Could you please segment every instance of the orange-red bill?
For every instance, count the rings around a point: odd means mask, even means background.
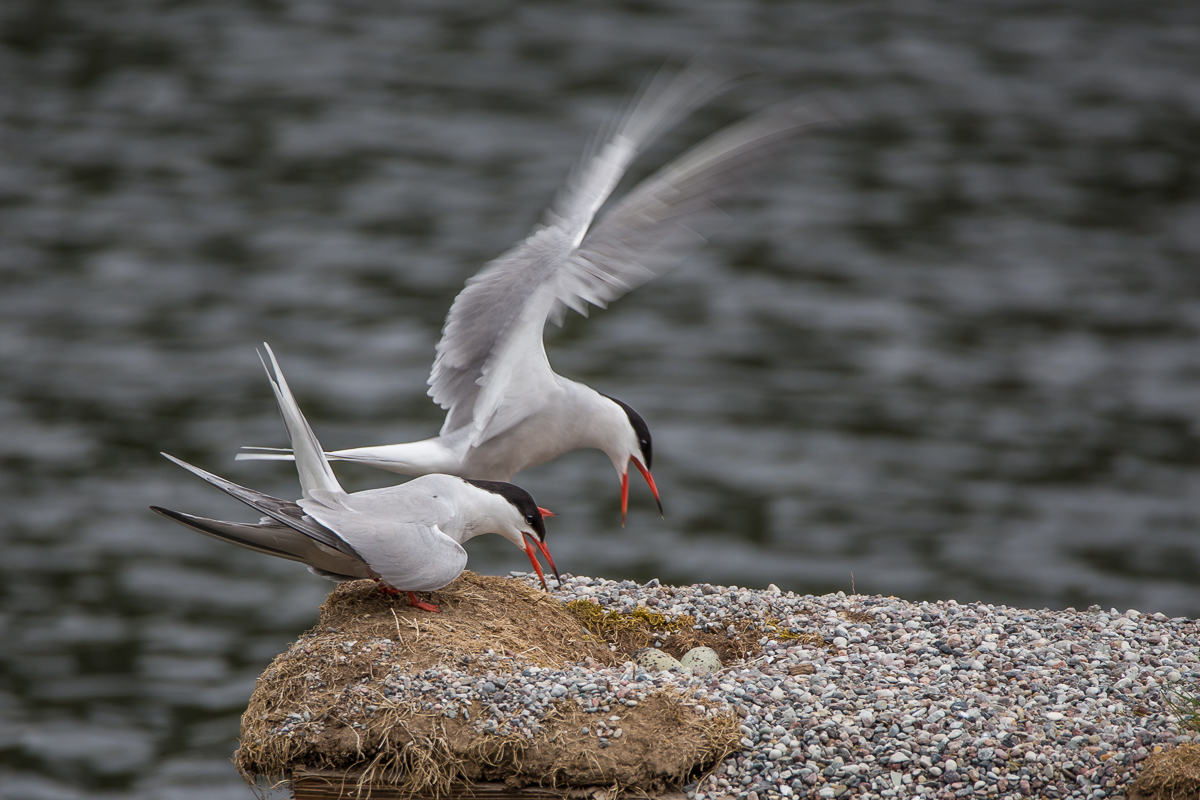
[[[622,527],[625,527],[628,501],[628,468],[622,476],[621,491],[621,503]]]
[[[663,512],[662,505],[656,485],[649,470],[645,467],[635,458],[630,460],[632,460],[647,482],[650,488],[658,506],[660,512],[660,516],[665,516]]]
[[[532,549],[526,544],[525,551],[530,560],[535,572],[539,578],[543,589],[548,589],[546,580],[542,569]],[[532,538],[536,544],[538,540],[530,534],[524,532],[523,536],[527,538]]]
[[[543,517],[553,517],[557,515],[555,513],[545,508],[539,507],[537,508]]]
[[[562,580],[557,571],[557,569],[545,543],[535,538],[534,541],[541,553],[545,558],[560,587],[562,584]]]

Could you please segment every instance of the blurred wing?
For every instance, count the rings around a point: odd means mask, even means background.
[[[542,330],[550,313],[566,299],[559,297],[560,273],[587,232],[596,214],[643,146],[711,97],[727,82],[727,76],[706,63],[695,62],[677,76],[657,75],[611,135],[589,153],[569,177],[538,230],[514,248],[488,264],[470,280],[454,302],[447,317],[429,381],[431,398],[448,411],[442,436],[470,425],[469,444],[476,447],[538,410],[555,381],[542,346]]]
[[[815,125],[838,121],[838,115],[821,101],[811,100],[778,104],[710,137],[638,185],[594,226],[558,272],[550,289],[556,303],[549,313],[560,324],[566,306],[586,316],[588,304],[604,307],[611,301],[676,265],[685,255],[705,242],[701,231],[710,230],[722,215],[717,204],[729,196],[742,180],[767,163],[790,139]]]

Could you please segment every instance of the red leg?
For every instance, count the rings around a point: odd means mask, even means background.
[[[439,606],[419,600],[413,591],[406,592],[408,593],[410,599],[410,603],[413,607],[430,612],[439,613],[440,611]]]
[[[386,595],[394,596],[407,593],[410,599],[410,603],[413,607],[429,612],[440,613],[439,607],[431,603],[427,603],[418,599],[415,593],[411,591],[403,592],[383,583],[380,579],[376,578],[375,581],[379,587],[380,591]]]

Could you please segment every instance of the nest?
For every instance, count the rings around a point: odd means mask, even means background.
[[[616,652],[631,654],[644,647],[656,647],[678,659],[691,649],[700,646],[712,647],[725,665],[759,651],[758,640],[763,631],[760,627],[743,621],[735,623],[736,632],[732,638],[724,632],[699,631],[694,629],[696,619],[687,615],[673,618],[639,607],[630,612],[604,611],[603,607],[592,601],[579,599],[567,603],[564,608],[579,620],[587,631],[613,645]]]
[[[247,780],[320,775],[337,784],[341,797],[449,797],[466,783],[499,782],[511,788],[535,784],[562,789],[601,786],[641,794],[661,792],[720,760],[737,747],[737,724],[732,715],[712,717],[697,712],[690,697],[669,691],[651,695],[637,705],[616,709],[624,735],[604,748],[580,730],[590,717],[575,702],[559,702],[540,722],[539,732],[532,738],[483,732],[465,718],[451,718],[412,702],[388,699],[378,689],[378,681],[398,667],[409,674],[440,666],[482,675],[503,661],[508,670],[528,665],[560,669],[573,664],[591,667],[619,665],[630,654],[590,630],[558,600],[519,581],[467,573],[435,595],[440,615],[414,610],[404,598],[386,596],[370,581],[341,584],[320,607],[320,622],[274,661],[260,677],[242,721],[241,745],[233,760]],[[677,638],[679,647],[699,634],[675,620],[655,619],[637,622],[646,639],[658,634]]]
[[[1138,777],[1130,786],[1128,793],[1129,800],[1194,800],[1200,796],[1200,745],[1189,743],[1152,755],[1146,760]]]

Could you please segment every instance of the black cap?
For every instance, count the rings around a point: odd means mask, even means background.
[[[620,400],[606,395],[602,395],[618,405],[624,410],[637,437],[643,458],[643,464],[647,470],[652,469],[652,444],[651,435],[645,421],[632,407]]]
[[[540,541],[545,542],[546,531],[544,521],[538,506],[530,494],[520,487],[510,483],[500,481],[463,479],[468,483],[476,487],[503,497],[518,510],[521,515],[537,534]]]

